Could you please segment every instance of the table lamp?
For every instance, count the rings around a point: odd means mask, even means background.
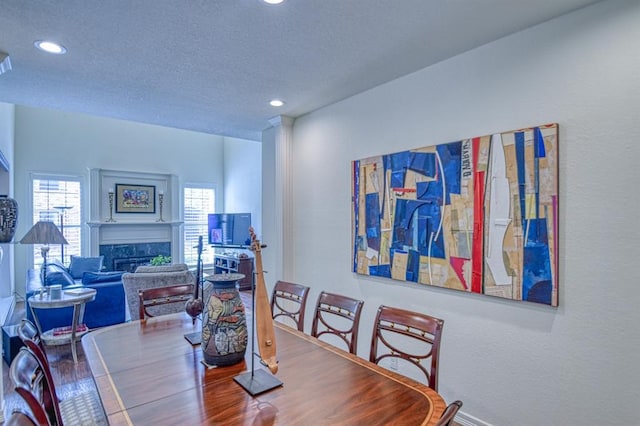
[[[49,244],[69,244],[55,224],[50,221],[38,221],[27,233],[20,241],[21,244],[42,244],[41,251],[44,263],[43,272],[43,285],[46,286],[47,256],[49,249]]]

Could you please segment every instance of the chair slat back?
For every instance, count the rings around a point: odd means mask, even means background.
[[[138,291],[139,299],[139,319],[144,320],[148,317],[152,317],[158,314],[149,311],[149,308],[164,305],[178,303],[180,302],[184,304],[193,296],[194,290],[194,284],[185,284],[179,285],[144,289]]]
[[[403,359],[410,362],[419,368],[426,376],[428,386],[437,391],[438,377],[439,348],[444,321],[440,319],[421,313],[381,305],[378,309],[373,329],[370,356],[370,361],[378,364],[381,360],[391,358]],[[404,336],[422,343],[419,349],[411,345],[411,349],[404,347],[400,347],[393,338],[399,336]]]
[[[356,354],[359,325],[360,317],[364,301],[341,295],[322,291],[320,294],[317,301],[314,318],[312,324],[311,335],[318,338],[328,335],[335,335],[345,342],[349,352]],[[341,322],[340,318],[344,318]]]
[[[309,287],[294,283],[283,281],[277,281],[274,287],[271,300],[271,307],[273,319],[280,317],[288,318],[294,322],[298,331],[304,331],[304,321],[307,298],[309,291]]]

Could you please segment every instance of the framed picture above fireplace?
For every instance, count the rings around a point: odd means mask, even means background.
[[[116,213],[146,213],[151,214],[155,213],[155,186],[149,185],[115,184],[116,202]]]

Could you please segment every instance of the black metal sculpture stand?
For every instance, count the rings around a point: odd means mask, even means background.
[[[233,379],[251,395],[255,396],[283,385],[283,382],[264,369],[255,369],[254,359],[260,355],[255,353],[255,333],[256,325],[255,302],[255,278],[252,284],[252,321],[253,323],[251,337],[251,347],[252,351],[251,364],[251,370],[247,372],[237,375]]]
[[[193,299],[198,299],[197,291],[199,287],[200,292],[199,299],[202,303],[201,307],[199,310],[196,305],[192,305],[190,310],[189,304],[197,302],[197,300],[191,300],[187,302],[185,308],[190,316],[192,316],[194,325],[196,319],[200,319],[202,322],[202,311],[204,303],[204,284],[202,256],[202,236],[200,236],[198,246],[197,268],[196,275],[196,287]],[[185,334],[184,336],[193,346],[201,344],[202,338],[202,332],[200,331]],[[198,315],[195,315],[196,311]]]

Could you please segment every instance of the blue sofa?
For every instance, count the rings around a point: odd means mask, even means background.
[[[46,277],[48,285],[61,284],[64,289],[83,287],[89,287],[97,290],[95,300],[85,305],[84,322],[90,329],[122,323],[130,319],[127,308],[124,289],[121,277],[122,272],[106,272],[80,271],[76,270],[75,278],[70,274],[71,266],[69,270],[61,264],[55,261],[47,264],[47,272]],[[46,309],[35,309],[42,331],[46,331],[56,327],[70,326],[72,319],[73,307],[68,308]],[[41,270],[30,269],[27,273],[26,294],[27,299],[26,310],[28,320],[34,321],[33,315],[28,303],[28,298],[32,295],[37,294],[43,286],[42,280],[43,274]]]

